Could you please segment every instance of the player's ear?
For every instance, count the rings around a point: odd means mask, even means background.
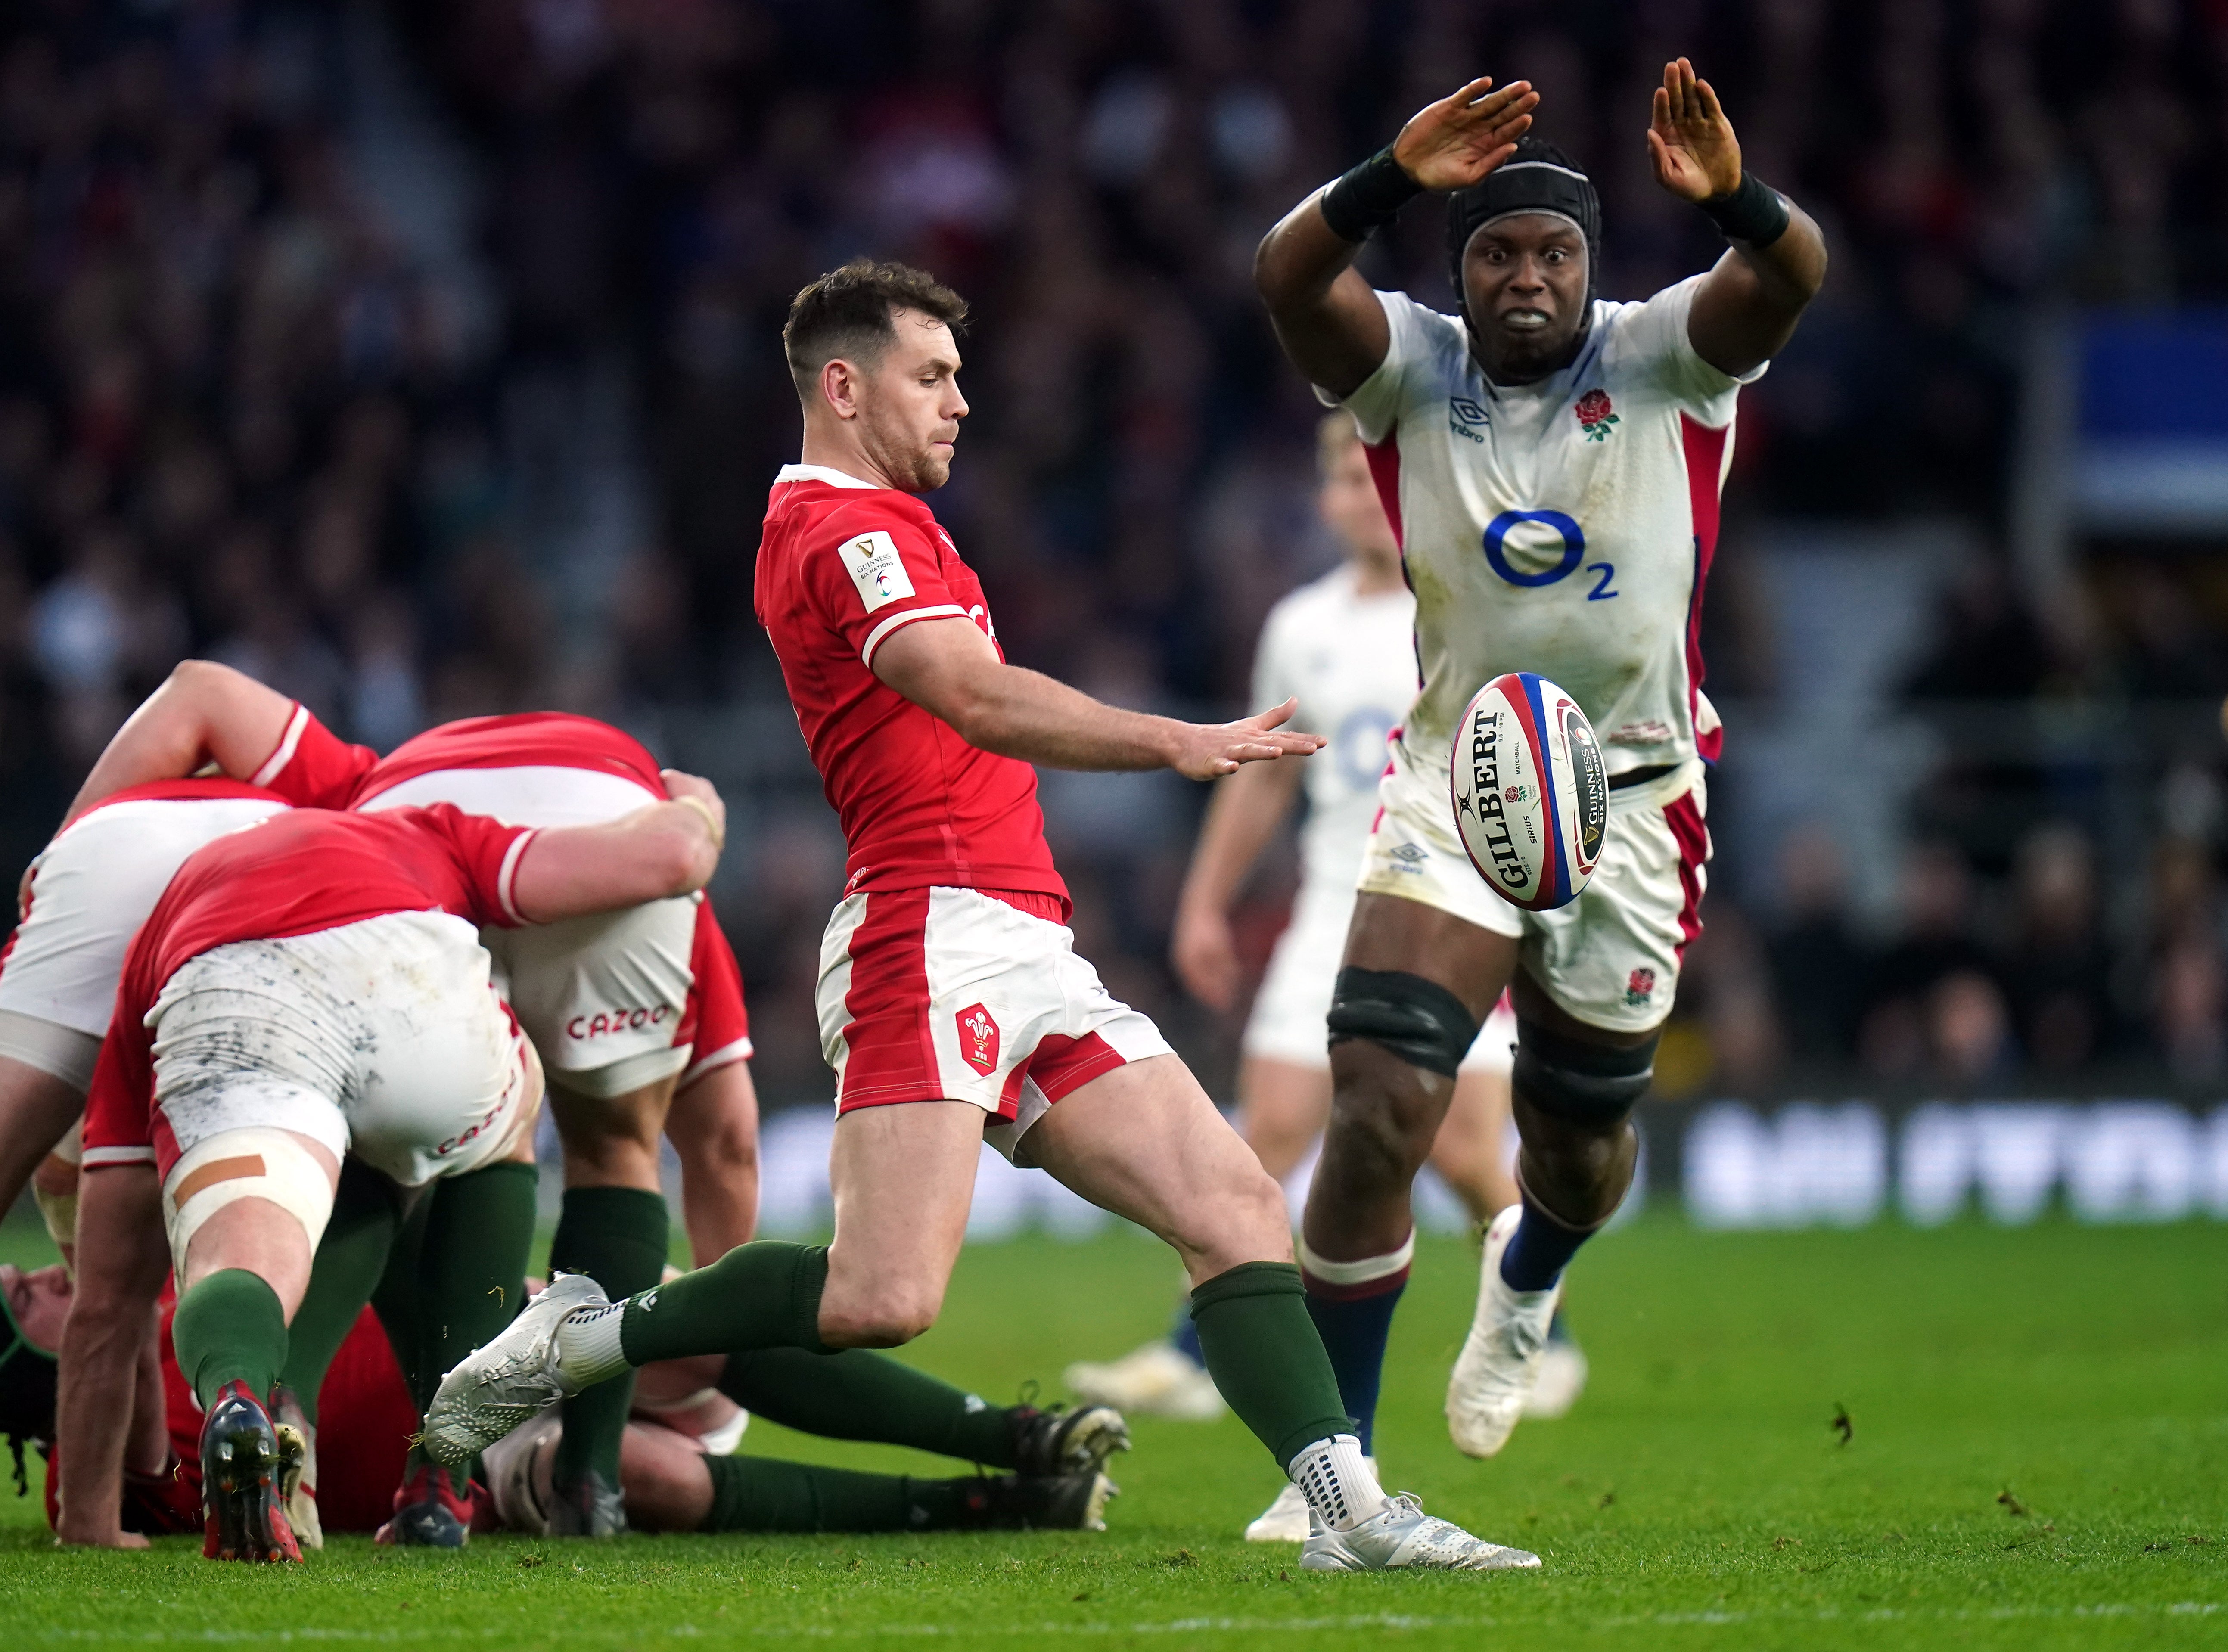
[[[847,419],[857,417],[858,373],[853,364],[836,357],[824,364],[821,370],[819,382],[823,400],[839,418]]]

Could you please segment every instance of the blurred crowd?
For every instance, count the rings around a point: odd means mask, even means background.
[[[1753,166],[1825,223],[1834,272],[1795,348],[1745,400],[1716,635],[1737,691],[1769,692],[1743,656],[1742,543],[1759,517],[1956,515],[2000,540],[2024,311],[2039,298],[2116,303],[2218,299],[2228,286],[2228,5],[2209,0],[23,0],[7,10],[0,65],[0,847],[20,863],[122,713],[183,651],[214,654],[296,694],[349,735],[382,746],[447,715],[560,702],[654,732],[701,708],[778,707],[779,684],[749,605],[763,490],[797,439],[778,326],[799,284],[859,250],[925,263],[975,301],[965,383],[975,407],[938,512],[993,593],[1008,653],[1126,704],[1208,705],[1241,695],[1261,617],[1331,555],[1308,509],[1310,397],[1277,355],[1250,284],[1252,248],[1273,218],[1474,71],[1532,79],[1545,94],[1540,127],[1595,174],[1607,218],[1604,294],[1637,297],[1709,262],[1721,244],[1648,180],[1642,136],[1663,59],[1687,52],[1721,92]],[[2218,1062],[2221,970],[2210,840],[2167,836],[2138,914],[2104,912],[2085,824],[2046,825],[1976,849],[1954,821],[1917,820],[1899,936],[1858,935],[1841,909],[1825,839],[1799,834],[1748,912],[1719,902],[1693,998],[1714,1066],[1731,1076],[1854,1060],[1879,1073],[2046,1071],[2157,1052],[2192,1074]],[[624,363],[652,509],[599,609],[604,663],[585,676],[560,667],[547,548],[523,521],[503,410],[535,375]],[[349,19],[375,10],[475,158],[498,323],[479,340],[358,187],[349,164]],[[1082,935],[1116,987],[1201,1042],[1159,959],[1195,798],[1178,783],[1059,777],[1047,791]],[[2043,694],[2110,667],[2135,692],[2186,695],[2228,688],[2223,637],[2167,573],[2123,579],[2096,637],[2026,616],[1994,563],[1957,600],[1993,607],[2002,658],[1952,647],[1919,699]],[[824,810],[803,787],[758,815],[747,904],[727,882],[772,1091],[820,1088],[807,1006],[820,919],[836,884]],[[1437,208],[1419,205],[1364,256],[1373,278],[1449,303]],[[1247,917],[1266,947],[1279,900],[1273,872]]]

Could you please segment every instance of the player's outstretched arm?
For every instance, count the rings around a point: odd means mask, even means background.
[[[1084,771],[1140,771],[1167,767],[1197,780],[1234,773],[1242,765],[1313,753],[1326,743],[1317,736],[1280,729],[1296,705],[1292,701],[1227,725],[1197,725],[1111,707],[1040,673],[1004,663],[989,638],[970,620],[957,618],[916,621],[891,634],[873,654],[872,669],[884,683],[937,716],[976,748],[1050,766]]]
[[[1216,784],[1178,903],[1171,940],[1171,961],[1184,985],[1198,999],[1217,1011],[1227,1011],[1236,999],[1241,970],[1228,919],[1229,910],[1252,868],[1290,810],[1303,775],[1298,765],[1250,765]]]
[[[1509,158],[1539,100],[1527,81],[1495,89],[1491,77],[1481,77],[1412,116],[1391,146],[1301,202],[1269,233],[1257,250],[1254,276],[1286,355],[1310,381],[1342,398],[1359,387],[1383,361],[1390,344],[1389,328],[1367,283],[1349,266],[1368,234],[1415,194],[1467,188]]]
[[[1668,191],[1703,208],[1732,243],[1697,292],[1689,319],[1689,340],[1701,358],[1728,375],[1744,375],[1768,361],[1789,343],[1803,311],[1822,285],[1828,259],[1820,228],[1809,215],[1744,170],[1738,141],[1711,86],[1696,76],[1690,61],[1683,57],[1666,65],[1662,85],[1655,89],[1648,144],[1657,182]]]
[[[232,779],[248,780],[280,746],[294,708],[292,701],[232,668],[204,660],[182,661],[110,740],[67,812],[66,825],[96,803],[131,786],[188,777],[211,761]]]
[[[725,806],[709,782],[670,770],[663,772],[671,801],[648,805],[615,821],[588,826],[545,829],[535,835],[521,855],[511,889],[517,909],[529,922],[547,923],[694,893],[709,882],[725,841]]]
[[[144,1548],[146,1539],[120,1529],[122,1476],[141,1349],[157,1332],[156,1302],[170,1261],[161,1220],[159,1184],[152,1164],[120,1164],[87,1172],[80,1201],[76,1284],[60,1354],[57,1435],[63,1482],[57,1534],[61,1543]]]

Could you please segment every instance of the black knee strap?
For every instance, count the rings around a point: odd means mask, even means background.
[[[1482,1025],[1452,992],[1417,975],[1399,971],[1379,971],[1348,966],[1339,970],[1327,1022],[1330,1046],[1357,1039],[1374,1042],[1408,1063],[1452,1078]]]
[[[1652,1035],[1644,1044],[1623,1048],[1572,1040],[1520,1016],[1511,1085],[1532,1105],[1553,1117],[1585,1125],[1614,1124],[1631,1111],[1652,1083],[1654,1053],[1660,1038]]]

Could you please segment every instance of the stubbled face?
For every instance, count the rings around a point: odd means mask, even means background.
[[[12,1265],[0,1265],[0,1295],[4,1295],[23,1335],[40,1348],[50,1353],[59,1351],[71,1300],[71,1284],[66,1269],[58,1263],[28,1273]]]
[[[1397,557],[1399,547],[1368,468],[1366,451],[1359,440],[1344,443],[1336,458],[1327,466],[1318,490],[1318,513],[1350,556],[1366,560]]]
[[[1476,353],[1488,376],[1499,382],[1524,383],[1543,377],[1568,363],[1585,321],[1588,275],[1586,247],[1579,231],[1565,219],[1539,214],[1521,214],[1500,219],[1474,233],[1464,252],[1463,275]]]
[[[858,368],[855,397],[861,446],[896,485],[907,491],[925,492],[941,487],[949,478],[959,425],[970,410],[956,383],[961,359],[949,326],[920,312],[900,309],[892,317],[897,336],[875,363]]]

